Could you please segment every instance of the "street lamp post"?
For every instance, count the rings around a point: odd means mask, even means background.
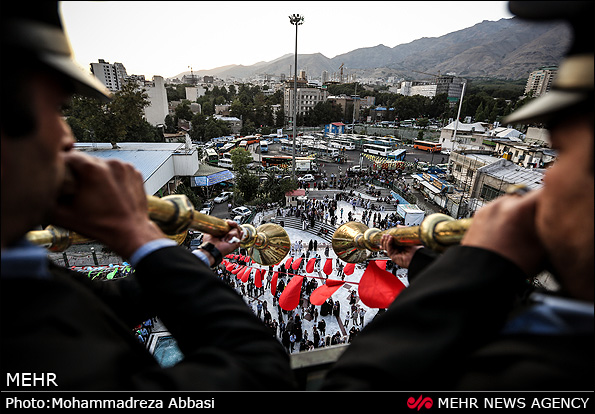
[[[297,44],[298,26],[304,23],[304,17],[298,14],[294,14],[290,16],[289,15],[290,23],[295,26],[296,33],[295,38],[294,70],[294,84],[293,107],[293,146],[292,169],[292,179],[295,180],[296,158],[296,154],[295,149],[296,145],[297,125]]]

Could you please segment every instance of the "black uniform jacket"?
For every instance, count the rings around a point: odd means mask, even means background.
[[[354,340],[328,373],[323,386],[323,390],[395,390],[399,391],[482,390],[590,390],[594,389],[594,351],[593,332],[546,334],[526,333],[502,334],[504,324],[523,308],[524,297],[530,286],[517,266],[492,252],[472,247],[457,246],[451,248],[410,280],[410,285],[396,298],[387,311],[370,322]],[[421,249],[414,260],[428,261]]]
[[[1,351],[3,379],[8,373],[53,373],[58,387],[41,388],[50,391],[75,390],[237,390],[256,389],[266,390],[293,389],[294,383],[287,353],[264,324],[257,318],[237,293],[223,282],[195,256],[186,249],[175,246],[159,250],[142,259],[131,276],[116,280],[99,282],[90,280],[83,274],[52,265],[52,278],[47,280],[31,278],[3,279],[1,286]],[[132,328],[152,316],[158,316],[176,339],[185,359],[172,367],[162,368],[133,334]],[[24,389],[3,384],[3,389]]]

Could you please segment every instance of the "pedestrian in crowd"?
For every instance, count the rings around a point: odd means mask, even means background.
[[[365,319],[366,309],[364,307],[360,307],[359,311],[360,323],[363,328],[364,325],[364,317]]]
[[[52,373],[57,381],[53,391],[94,390],[286,390],[296,388],[287,354],[239,295],[227,286],[210,268],[238,247],[243,232],[234,221],[227,221],[230,230],[223,236],[204,235],[204,244],[193,253],[166,237],[162,230],[148,218],[147,198],[141,173],[130,164],[115,159],[103,160],[74,150],[74,137],[60,110],[74,93],[88,98],[108,101],[113,96],[98,80],[79,68],[73,61],[68,40],[63,30],[57,2],[41,2],[32,7],[31,3],[10,1],[2,3],[1,22],[1,111],[2,219],[1,246],[1,364],[3,377],[20,373]],[[136,271],[127,277],[106,281],[93,281],[83,274],[51,263],[44,249],[29,242],[25,236],[29,231],[48,223],[63,227],[102,243],[127,261]],[[136,337],[133,329],[140,323],[156,316],[162,320],[186,356],[174,366],[163,368]],[[3,390],[23,390],[15,382],[2,385]],[[49,388],[36,381],[26,391]],[[191,329],[199,321],[201,330]]]
[[[359,317],[359,308],[357,305],[353,305],[352,308],[352,317],[354,326],[359,325],[359,321],[358,323]]]
[[[509,10],[520,19],[566,21],[573,30],[571,49],[561,63],[548,93],[531,101],[505,118],[504,124],[546,124],[552,147],[556,149],[556,160],[545,172],[542,187],[529,192],[513,189],[479,209],[460,243],[437,255],[424,247],[397,247],[388,234],[382,238],[381,246],[399,267],[408,268],[409,286],[399,294],[384,314],[368,323],[329,371],[322,388],[326,390],[430,390],[592,391],[595,385],[594,330],[594,179],[594,1],[561,2],[510,1]],[[557,291],[545,290],[530,282],[544,270],[549,271],[561,287]]]
[[[326,335],[326,322],[322,317],[321,319],[318,323],[318,329],[323,337],[324,336]]]
[[[262,302],[257,302],[257,314],[258,318],[261,318],[262,311],[263,307]]]

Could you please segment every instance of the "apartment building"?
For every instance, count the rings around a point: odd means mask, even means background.
[[[452,75],[444,75],[436,76],[430,80],[402,81],[399,88],[391,88],[390,90],[403,95],[408,96],[419,95],[429,97],[433,97],[442,94],[446,94],[448,100],[451,105],[457,104],[461,96],[463,84],[467,81],[465,79]]]
[[[495,154],[517,165],[527,168],[544,168],[554,161],[556,157],[556,151],[544,146],[513,141],[505,139],[496,140]]]
[[[553,79],[557,73],[557,66],[551,66],[549,67],[543,67],[535,71],[531,72],[528,78],[526,86],[524,91],[524,95],[527,96],[537,97],[544,94],[550,90],[551,84]]]
[[[144,85],[144,89],[147,94],[150,104],[144,108],[145,118],[151,125],[156,126],[165,122],[165,117],[169,114],[168,107],[167,95],[163,76],[154,76],[152,81],[145,81]]]
[[[343,113],[344,119],[359,119],[360,113],[360,101],[359,97],[355,98],[345,95],[339,95],[337,96],[328,96],[327,100],[337,105],[341,106]]]
[[[308,87],[307,82],[299,82],[298,78],[297,97],[297,112],[298,116],[303,116],[310,110],[314,108],[317,103],[326,101],[329,92],[325,89],[321,88]],[[294,93],[293,80],[286,83],[284,91],[284,112],[287,120],[292,120],[294,112]]]
[[[124,82],[128,76],[125,68],[122,63],[117,63],[111,64],[103,59],[99,59],[98,62],[92,63],[90,65],[90,70],[110,91],[115,92],[120,90]]]

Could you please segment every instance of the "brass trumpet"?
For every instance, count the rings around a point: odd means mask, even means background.
[[[230,226],[225,220],[201,213],[196,211],[185,195],[171,195],[162,198],[147,196],[149,217],[163,230],[166,235],[181,244],[184,240],[188,230],[192,229],[215,236],[222,236],[230,232]],[[256,228],[250,224],[242,224],[243,235],[240,245],[248,249],[249,254],[256,263],[267,266],[278,264],[287,254],[290,249],[290,240],[288,234],[281,226],[271,223],[267,223]],[[49,226],[45,230],[30,231],[27,235],[27,239],[32,243],[43,246],[53,251],[62,251],[71,245],[92,241],[90,239],[65,229]]]
[[[436,251],[442,251],[449,246],[460,243],[460,241],[472,222],[471,218],[456,220],[446,214],[436,213],[425,218],[419,226],[397,227],[382,231],[376,228],[370,228],[359,222],[353,222],[345,223],[336,230],[332,238],[332,246],[339,259],[349,263],[359,263],[367,260],[371,252],[381,251],[380,242],[383,235],[388,234],[392,236],[397,244],[405,246],[422,244]]]

